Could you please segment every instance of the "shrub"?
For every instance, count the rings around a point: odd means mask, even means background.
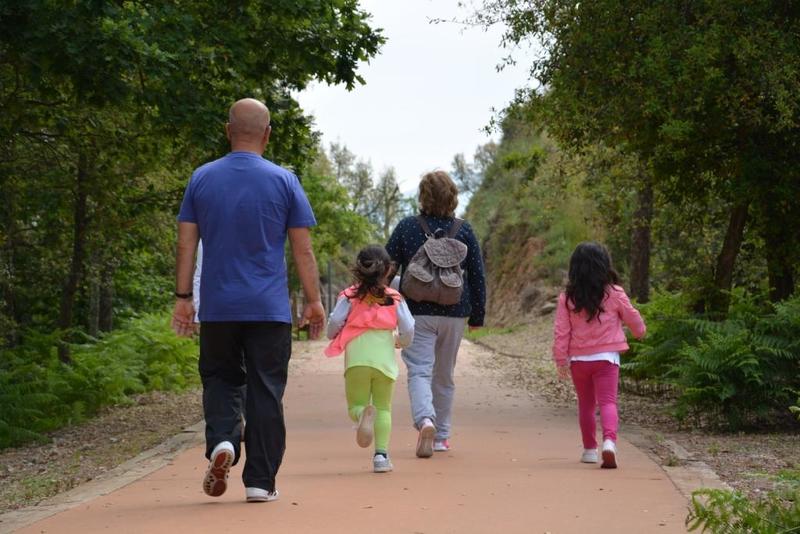
[[[789,499],[783,499],[775,494],[770,494],[766,498],[753,501],[749,500],[740,493],[731,491],[703,489],[693,492],[690,511],[685,523],[690,531],[700,530],[721,534],[731,533],[778,534],[800,531],[800,490],[796,490]]]
[[[692,316],[689,310],[690,302],[689,297],[682,293],[655,292],[649,303],[637,305],[647,325],[647,335],[645,340],[639,341],[634,339],[630,340],[631,349],[625,357],[622,369],[626,375],[636,379],[649,380],[660,383],[670,383],[672,371],[680,359],[680,350],[686,345],[695,342],[700,335],[690,320]]]
[[[738,292],[734,294],[728,318],[722,321],[714,321],[691,315],[679,296],[660,296],[643,308],[649,330],[648,338],[644,342],[632,344],[633,359],[623,366],[625,373],[634,378],[666,383],[675,387],[679,395],[676,414],[681,417],[689,415],[701,416],[733,430],[750,425],[774,422],[779,419],[793,399],[794,391],[800,389],[800,296],[773,306],[758,298]]]
[[[73,347],[71,365],[61,364],[55,352],[56,336],[30,333],[22,346],[4,352],[0,365],[0,449],[33,440],[42,440],[44,432],[78,422],[94,414],[102,407],[130,402],[133,395],[151,390],[181,390],[197,383],[197,348],[195,342],[175,336],[169,327],[168,317],[162,314],[149,314],[131,320],[122,328],[100,338]]]

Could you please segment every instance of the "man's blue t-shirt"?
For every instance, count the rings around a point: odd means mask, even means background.
[[[284,250],[288,228],[314,227],[316,221],[308,200],[296,176],[256,154],[248,152],[233,152],[196,169],[187,187],[177,221],[197,223],[203,244],[203,264],[200,287],[200,321],[261,321],[292,322],[288,290],[288,281]]]

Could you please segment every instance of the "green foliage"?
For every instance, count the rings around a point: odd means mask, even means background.
[[[563,148],[585,150],[604,145],[634,157],[642,164],[664,213],[653,227],[674,239],[653,248],[663,264],[654,269],[656,275],[681,276],[680,269],[686,267],[694,284],[676,285],[674,277],[660,280],[667,287],[694,288],[699,304],[724,315],[733,280],[763,281],[766,266],[772,301],[786,299],[793,291],[800,255],[800,203],[790,201],[800,197],[798,152],[793,149],[799,142],[796,118],[800,105],[794,91],[800,80],[800,45],[796,37],[800,23],[797,8],[766,1],[661,2],[601,0],[596,2],[485,0],[471,21],[488,26],[500,22],[506,29],[502,44],[512,49],[522,42],[534,42],[543,50],[531,62],[531,75],[542,86],[519,91],[518,106],[524,107],[529,120],[545,126]],[[760,258],[759,270],[735,269],[742,241],[747,244],[764,243],[748,254]],[[610,176],[610,184],[625,192],[631,180]],[[678,234],[690,237],[685,243],[675,238]]]
[[[689,310],[690,301],[684,293],[656,292],[648,303],[639,305],[638,308],[647,326],[647,335],[645,340],[629,340],[631,349],[626,355],[621,366],[624,373],[634,378],[650,380],[660,383],[670,383],[673,370],[680,360],[680,351],[683,347],[696,341],[698,334],[690,321],[692,316]]]
[[[514,333],[518,329],[515,327],[506,327],[502,328],[488,327],[483,327],[474,330],[466,329],[465,332],[464,337],[471,341],[477,341],[484,337],[492,335],[500,335]]]
[[[786,534],[800,531],[800,489],[796,489],[794,493],[783,498],[775,494],[756,500],[749,500],[740,493],[722,490],[703,489],[693,492],[690,512],[685,522],[690,531],[711,532],[717,534],[751,533],[756,534]]]
[[[238,98],[253,96],[265,101],[272,111],[273,133],[266,156],[303,176],[314,158],[316,141],[310,120],[290,95],[315,80],[352,87],[363,82],[356,72],[359,63],[375,55],[384,38],[368,24],[369,15],[353,0],[320,3],[312,0],[244,1],[232,7],[200,0],[179,3],[33,1],[0,4],[0,198],[0,326],[4,335],[0,346],[15,347],[23,331],[60,329],[65,341],[78,342],[81,333],[111,330],[115,315],[125,317],[161,306],[172,282],[175,213],[191,169],[227,150],[223,127],[227,107]]]
[[[561,274],[573,249],[578,242],[605,234],[604,222],[598,213],[591,189],[587,186],[588,174],[578,162],[580,158],[560,151],[547,136],[531,125],[525,124],[524,117],[510,114],[503,121],[503,138],[499,145],[485,152],[494,156],[490,161],[484,158],[480,186],[470,199],[465,215],[481,238],[489,276],[500,282],[512,274],[519,265],[522,246],[526,247],[522,257],[534,260],[529,270],[556,283],[561,283]]]
[[[761,304],[763,298],[748,297],[741,290],[734,293],[729,317],[723,321],[713,321],[690,314],[681,296],[660,295],[642,309],[650,330],[645,341],[632,343],[633,360],[623,366],[623,371],[635,377],[673,385],[679,395],[676,408],[678,416],[692,415],[704,421],[734,430],[753,425],[779,421],[800,385],[800,296],[774,306]]]
[[[152,390],[179,391],[197,384],[197,347],[195,342],[176,337],[169,326],[169,317],[165,314],[148,314],[131,320],[124,327],[102,337],[73,347],[73,364],[62,364],[55,355],[54,341],[58,334],[46,336],[31,331],[18,348],[3,351],[0,368],[0,449],[43,438],[42,433],[83,420],[104,406],[128,403],[133,395]]]

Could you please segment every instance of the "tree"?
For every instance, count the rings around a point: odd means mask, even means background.
[[[371,193],[371,216],[370,218],[377,228],[379,237],[384,243],[388,241],[394,226],[399,222],[402,211],[402,204],[403,198],[400,192],[396,177],[396,172],[393,167],[389,167],[382,172],[377,183]]]
[[[725,312],[735,261],[749,220],[768,228],[786,229],[778,238],[781,250],[796,249],[800,223],[793,212],[764,209],[771,197],[798,198],[797,150],[787,153],[779,148],[798,146],[800,102],[795,96],[800,78],[800,42],[795,38],[800,26],[800,11],[795,5],[767,0],[708,1],[699,3],[602,0],[578,3],[561,0],[501,0],[485,2],[484,11],[475,17],[484,24],[502,21],[508,26],[504,42],[511,46],[530,39],[541,44],[545,52],[533,62],[531,74],[542,83],[544,90],[525,93],[545,117],[548,128],[564,144],[576,147],[599,141],[628,150],[653,169],[653,187],[676,199],[712,196],[724,199],[729,204],[729,220],[713,274],[713,285],[706,302],[710,312]],[[785,263],[773,265],[774,280],[786,280],[788,269]],[[767,168],[787,170],[776,177]]]
[[[497,144],[491,141],[477,147],[473,156],[473,163],[467,163],[464,155],[460,153],[455,155],[451,164],[452,176],[458,186],[461,193],[473,194],[479,188],[487,169],[494,160],[497,150]]]
[[[315,143],[308,119],[290,95],[313,79],[352,87],[364,81],[356,74],[358,63],[376,54],[384,38],[367,24],[369,15],[360,9],[357,0],[242,2],[237,7],[197,0],[176,4],[144,1],[113,3],[32,1],[0,4],[0,194],[4,200],[0,210],[0,298],[0,323],[47,328],[55,326],[64,332],[59,353],[63,362],[70,362],[68,346],[73,328],[100,328],[100,296],[105,285],[105,307],[114,293],[121,309],[143,305],[135,297],[143,291],[153,299],[163,299],[163,285],[168,285],[174,213],[190,169],[224,151],[224,111],[234,100],[248,95],[263,99],[271,109],[275,134],[267,155],[301,174],[314,156]],[[147,226],[164,223],[170,232],[152,232]],[[135,272],[142,264],[142,252],[147,259],[146,272]],[[116,280],[129,294],[112,291]],[[13,333],[5,341],[17,344],[19,337]],[[158,283],[141,278],[158,275]],[[146,241],[157,233],[160,239]]]
[[[330,159],[337,179],[347,190],[350,196],[349,209],[368,217],[372,211],[369,197],[373,184],[373,170],[370,164],[358,159],[344,144],[332,143],[330,147]]]

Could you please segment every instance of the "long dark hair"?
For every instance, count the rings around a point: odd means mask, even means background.
[[[362,299],[369,294],[379,299],[385,299],[386,279],[388,271],[393,267],[393,263],[389,255],[383,246],[375,244],[364,247],[358,254],[356,263],[351,270],[356,282],[356,289],[355,298]]]
[[[612,265],[610,254],[604,245],[594,242],[583,242],[577,246],[570,259],[568,281],[566,288],[567,302],[571,302],[576,313],[585,310],[588,316],[587,323],[603,312],[602,303],[607,291],[607,286],[619,283],[619,277]]]

